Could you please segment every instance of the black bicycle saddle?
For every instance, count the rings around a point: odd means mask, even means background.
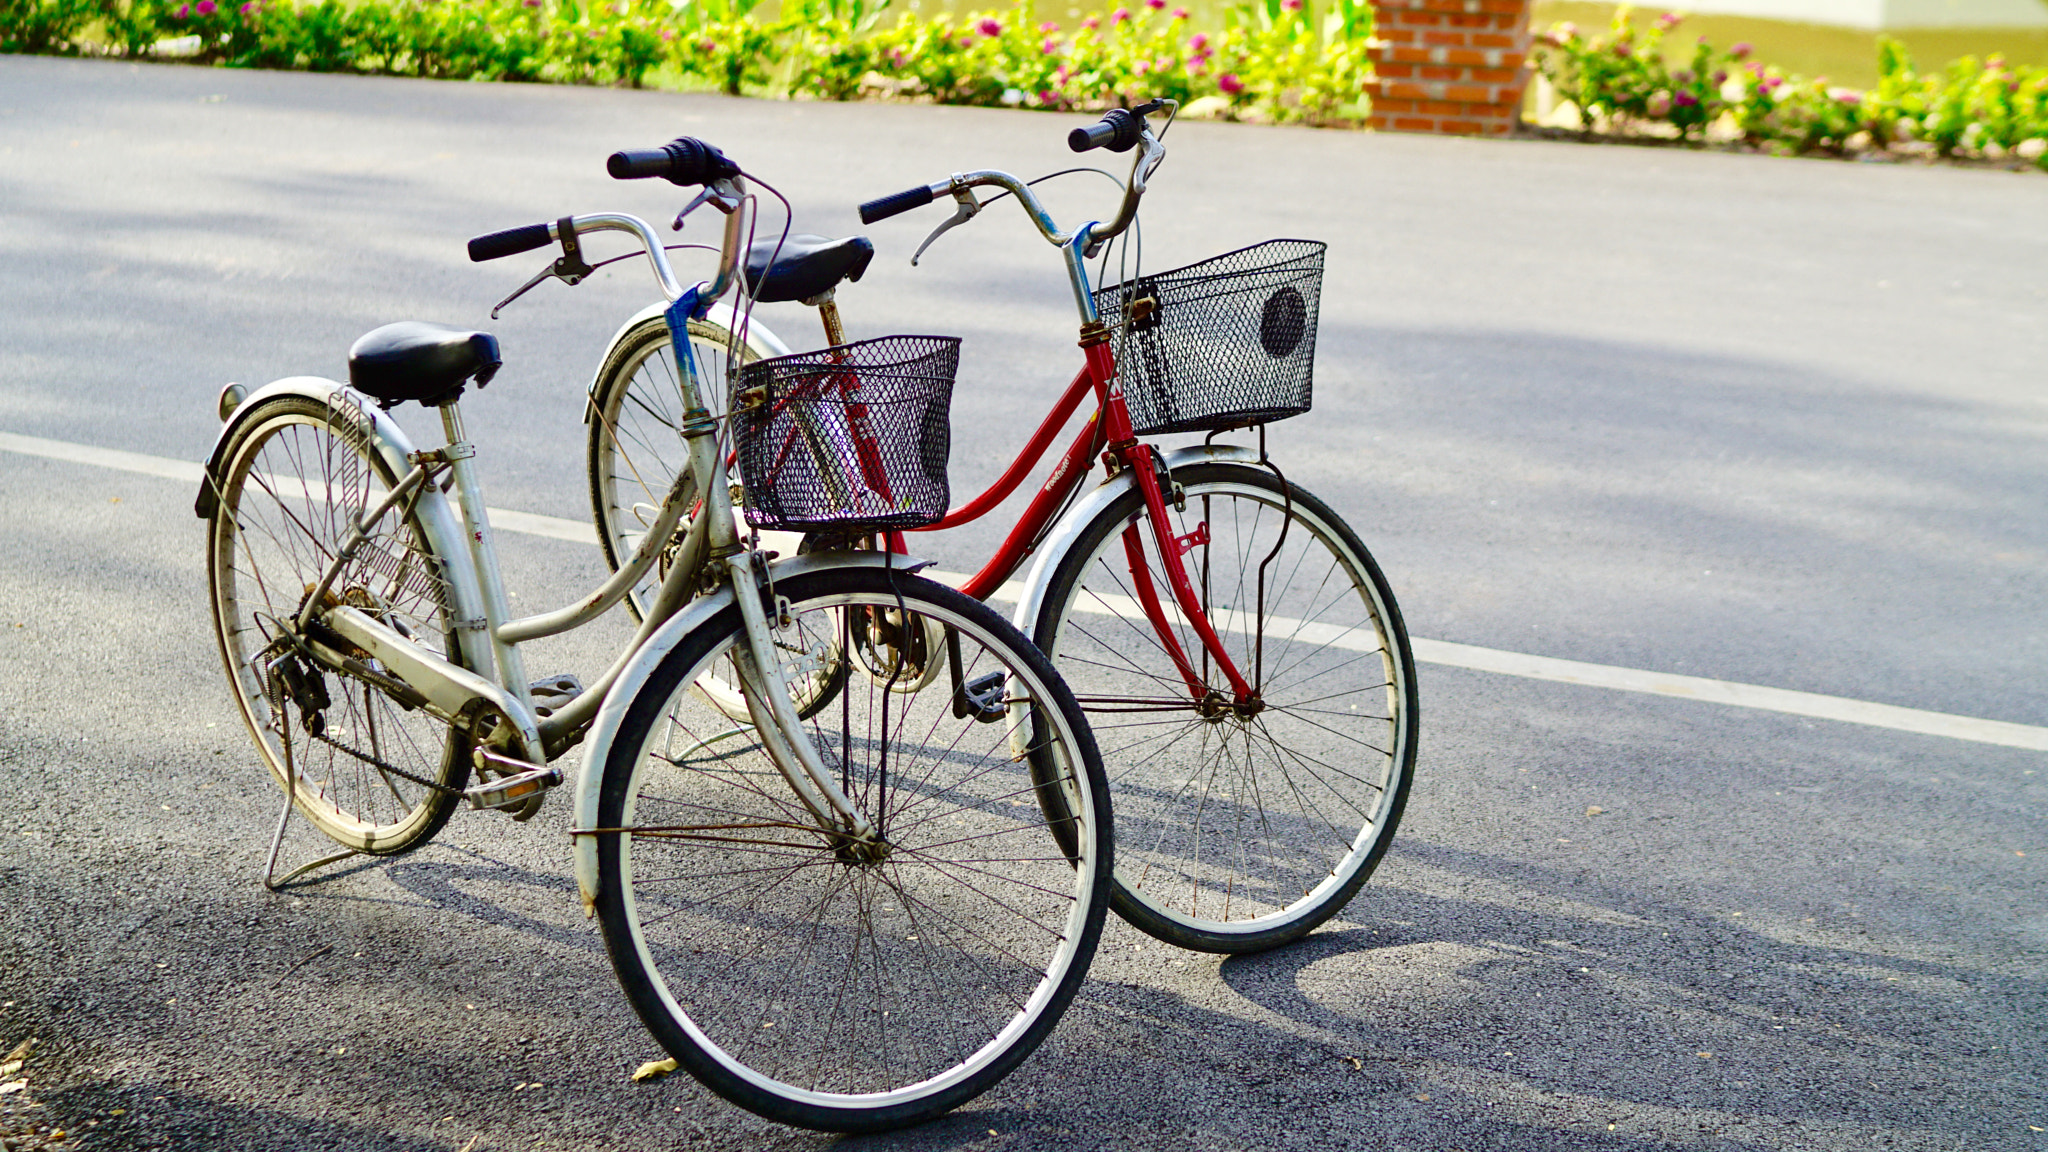
[[[776,238],[757,241],[748,252],[744,270],[749,284],[755,285],[755,298],[762,303],[800,301],[821,295],[843,281],[859,281],[875,252],[870,241],[861,235],[835,240],[808,234],[796,234],[782,240],[778,254]],[[772,268],[767,266],[772,255],[775,261]]]
[[[410,399],[432,406],[453,400],[472,377],[480,388],[488,382],[502,364],[498,341],[490,334],[426,322],[408,321],[381,326],[358,339],[350,349],[348,364],[351,387],[375,399],[384,409]]]

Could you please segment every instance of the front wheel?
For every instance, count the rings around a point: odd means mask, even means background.
[[[911,694],[887,677],[845,676],[829,706],[804,719],[805,732],[848,796],[879,832],[879,846],[851,844],[818,826],[754,736],[697,688],[710,676],[737,685],[733,646],[743,642],[739,610],[730,606],[677,645],[635,695],[601,770],[598,911],[613,964],[636,1011],[662,1046],[712,1091],[771,1120],[824,1131],[872,1131],[928,1120],[985,1091],[1037,1047],[1069,1003],[1094,953],[1107,905],[1111,851],[1107,784],[1081,713],[1048,661],[1001,617],[951,589],[908,575],[867,568],[824,570],[776,582],[792,606],[792,625],[772,632],[789,675],[855,646],[858,622],[909,617],[942,630],[950,671]]]
[[[1185,502],[1167,507],[1173,538],[1194,541],[1182,561],[1229,656],[1260,694],[1256,710],[1221,708],[1194,700],[1134,589],[1125,533],[1135,533],[1179,644],[1211,685],[1229,686],[1172,605],[1140,494],[1134,489],[1096,516],[1055,566],[1032,634],[1071,686],[1103,748],[1118,820],[1114,907],[1132,925],[1179,947],[1225,953],[1262,951],[1299,938],[1343,908],[1369,877],[1393,838],[1410,786],[1418,741],[1415,675],[1407,634],[1385,577],[1351,529],[1319,499],[1258,467],[1207,462],[1173,472]]]

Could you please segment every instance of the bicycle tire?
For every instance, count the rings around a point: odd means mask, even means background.
[[[727,664],[742,631],[737,607],[728,606],[666,656],[632,699],[602,768],[599,826],[598,837],[598,915],[615,969],[633,1007],[662,1046],[705,1085],[736,1105],[783,1123],[824,1131],[865,1133],[936,1117],[990,1088],[1039,1045],[1071,1000],[1093,956],[1107,908],[1111,850],[1108,788],[1085,722],[1050,663],[1003,619],[957,591],[902,573],[850,567],[816,572],[776,583],[793,608],[795,649],[818,627],[837,629],[858,612],[899,610],[941,621],[959,640],[968,677],[1002,672],[1008,702],[987,725],[953,713],[947,679],[911,697],[854,677],[828,714],[805,721],[814,744],[891,846],[887,860],[869,864],[842,858],[811,822],[758,746],[692,690],[710,666]],[[1066,852],[1038,795],[1050,790],[1070,822]],[[1011,737],[1026,732],[1043,755],[1017,755]],[[887,703],[897,737],[875,727]],[[876,766],[895,763],[894,785]]]
[[[591,389],[588,424],[587,465],[595,527],[608,568],[616,573],[633,555],[676,475],[687,463],[687,447],[681,433],[680,377],[666,319],[655,315],[633,327],[610,348]],[[728,328],[705,319],[688,322],[691,349],[699,367],[702,397],[714,415],[722,413],[727,400],[731,334]],[[629,612],[638,622],[666,570],[658,564],[625,599]],[[742,364],[759,357],[756,351],[742,346]]]
[[[1122,530],[1137,526],[1159,595],[1171,604],[1139,492],[1133,489],[1095,516],[1055,565],[1032,633],[1083,704],[1110,770],[1120,844],[1112,902],[1121,917],[1152,936],[1184,948],[1221,953],[1259,952],[1300,938],[1343,908],[1371,875],[1393,838],[1412,780],[1418,729],[1413,657],[1398,608],[1382,573],[1354,532],[1322,501],[1262,468],[1212,461],[1175,470],[1185,509],[1168,508],[1174,538],[1186,539],[1206,524],[1207,542],[1193,544],[1184,562],[1228,651],[1248,681],[1263,672],[1262,710],[1249,719],[1202,713],[1132,594]],[[1269,567],[1264,639],[1255,646],[1258,563],[1276,546],[1281,550]],[[1201,641],[1181,622],[1174,630],[1190,660],[1207,660]],[[1208,682],[1229,687],[1212,668]]]
[[[316,584],[350,524],[398,481],[345,412],[303,396],[267,400],[236,426],[223,457],[216,510],[208,525],[209,592],[217,643],[243,721],[278,786],[293,793],[296,808],[325,835],[358,852],[380,856],[404,853],[430,840],[450,819],[470,772],[470,739],[448,725],[389,697],[370,683],[313,668],[311,675],[332,706],[311,714],[287,697],[286,669],[267,670],[276,656],[277,621],[295,614],[304,595]],[[465,663],[452,630],[442,564],[414,516],[401,521],[389,513],[334,583],[331,594],[421,638],[434,638],[448,660]],[[301,660],[290,673],[305,679],[310,664]],[[314,714],[321,716],[321,732],[310,731]]]

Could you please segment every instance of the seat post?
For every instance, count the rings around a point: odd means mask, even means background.
[[[451,621],[456,628],[481,626],[487,631],[496,660],[500,684],[519,701],[530,705],[529,685],[521,654],[516,644],[501,639],[500,630],[511,618],[507,595],[495,552],[495,544],[479,479],[472,464],[476,449],[466,438],[457,400],[452,397],[438,406],[448,444],[441,450],[452,471],[454,484],[487,617],[483,622]]]
[[[837,346],[845,343],[844,333],[836,303],[836,287],[803,302],[817,306],[829,346]]]

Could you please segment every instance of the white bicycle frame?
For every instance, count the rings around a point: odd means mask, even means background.
[[[826,830],[860,841],[874,838],[874,828],[842,792],[797,717],[775,648],[764,598],[775,574],[890,563],[909,573],[923,564],[885,555],[805,556],[770,567],[740,537],[715,421],[703,401],[699,371],[686,339],[676,341],[689,463],[679,474],[635,555],[595,591],[560,609],[522,618],[512,617],[479,478],[455,401],[440,407],[447,444],[417,452],[394,420],[365,406],[358,394],[333,381],[303,376],[277,381],[243,398],[224,423],[215,459],[241,421],[272,396],[297,395],[361,415],[360,433],[399,481],[364,515],[303,605],[297,625],[316,623],[377,660],[409,701],[452,723],[474,725],[481,710],[501,719],[478,743],[480,760],[541,792],[553,772],[544,764],[593,732],[584,763],[600,770],[619,719],[658,658],[730,600],[740,608],[745,642],[734,649],[741,691],[758,738],[803,805]],[[465,662],[482,672],[466,670],[359,609],[324,596],[377,520],[394,512],[414,515],[430,547],[446,564],[447,613]],[[672,564],[636,635],[600,681],[544,719],[535,710],[520,649],[523,642],[572,630],[617,605],[673,544]],[[574,232],[624,231],[640,240],[670,308],[708,308],[732,286],[755,203],[736,178],[720,182],[711,201],[727,213],[721,264],[716,279],[686,288],[677,280],[655,233],[635,216],[607,213],[568,218]],[[578,836],[578,881],[588,907],[595,896],[594,837]],[[585,771],[578,783],[578,827],[593,827],[597,771]],[[361,663],[312,637],[308,648],[334,667]],[[718,587],[700,599],[696,592],[708,564]],[[454,509],[435,478],[443,468],[451,475]],[[677,534],[698,492],[703,496],[698,514]]]

